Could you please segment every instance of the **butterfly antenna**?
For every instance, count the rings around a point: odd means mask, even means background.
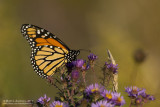
[[[83,49],[79,49],[79,51],[85,51],[91,53],[91,50]]]

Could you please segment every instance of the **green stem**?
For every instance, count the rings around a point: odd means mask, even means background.
[[[92,66],[91,68],[93,72],[94,78],[94,82],[96,82],[96,78],[94,69],[93,68]]]
[[[82,71],[82,75],[85,86],[86,88],[86,84],[85,75],[86,75],[85,71]]]
[[[132,100],[129,106],[130,107],[131,107],[132,103]]]
[[[106,89],[108,87],[111,79],[111,75],[110,74],[107,82]]]

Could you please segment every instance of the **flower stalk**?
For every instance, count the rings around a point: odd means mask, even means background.
[[[118,73],[113,73],[113,89],[111,89],[115,92],[118,92]],[[107,52],[109,57],[108,58],[110,62],[114,65],[116,65],[116,63],[109,49],[107,49]]]

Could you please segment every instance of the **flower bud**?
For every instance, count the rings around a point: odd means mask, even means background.
[[[79,76],[79,71],[77,70],[73,70],[71,74],[71,76],[72,80],[76,82],[78,80]]]
[[[135,101],[136,105],[138,105],[142,103],[142,98],[136,98]]]

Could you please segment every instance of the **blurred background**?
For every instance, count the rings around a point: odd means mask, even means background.
[[[119,67],[119,91],[125,98],[127,102],[124,107],[128,107],[129,103],[127,99],[127,95],[124,91],[124,87],[135,85],[141,88],[146,88],[147,93],[153,94],[156,98],[156,100],[145,105],[145,107],[160,107],[160,72],[159,68],[160,64],[160,10],[160,0],[131,0],[133,1],[125,0],[84,0],[13,0],[0,0],[0,87],[0,100],[5,99],[16,99],[25,100],[32,99],[36,101],[36,99],[45,94],[53,98],[55,97],[57,91],[54,87],[50,86],[34,72],[30,63],[30,58],[31,50],[29,45],[21,33],[20,28],[22,24],[31,24],[39,26],[46,29],[56,35],[72,49],[89,49],[99,57],[98,64],[102,66],[107,59],[106,49],[110,49]],[[82,51],[78,58],[86,59],[88,54],[88,53]],[[97,75],[100,72],[96,71]]]

